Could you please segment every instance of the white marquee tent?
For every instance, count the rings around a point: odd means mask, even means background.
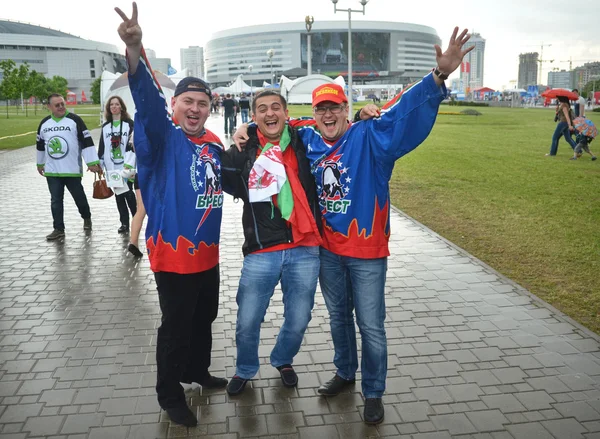
[[[129,87],[127,73],[117,74],[104,71],[101,77],[101,85],[100,89],[101,103],[101,120],[103,121],[104,106],[109,98],[113,96],[118,96],[122,98],[127,108],[128,113],[134,118],[135,107]],[[155,75],[163,91],[168,106],[170,110],[171,99],[174,94],[176,85],[182,78],[175,75],[173,79],[155,70]]]
[[[288,104],[312,104],[312,91],[317,87],[323,84],[330,83],[339,83],[339,77],[334,80],[324,75],[316,74],[306,76],[292,81],[283,75],[280,82],[281,86],[281,92],[286,98]],[[344,87],[343,78],[341,78],[342,82],[341,86]]]

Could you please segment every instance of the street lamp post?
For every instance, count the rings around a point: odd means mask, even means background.
[[[351,36],[352,32],[351,27],[351,13],[356,12],[365,14],[365,7],[369,0],[359,0],[362,6],[362,10],[354,10],[350,8],[346,9],[338,9],[336,5],[338,2],[338,0],[331,0],[334,5],[334,13],[338,12],[347,11],[348,13],[348,87],[349,115],[352,119],[353,115],[353,103],[352,80],[352,45]]]
[[[274,87],[274,79],[273,66],[272,59],[274,55],[275,52],[274,49],[269,49],[266,53],[269,58],[270,62],[271,74],[271,83],[273,89]]]
[[[252,101],[253,91],[252,82],[252,78],[251,74],[252,74],[253,67],[252,65],[248,65],[248,67],[247,67],[249,72],[251,85],[251,99]]]
[[[307,31],[307,75],[312,75],[312,59],[311,40],[311,36],[310,32],[312,28],[312,24],[314,23],[314,16],[305,16],[305,23]]]

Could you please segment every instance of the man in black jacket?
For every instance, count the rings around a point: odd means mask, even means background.
[[[258,348],[260,337],[260,327],[276,285],[281,281],[284,306],[284,321],[271,354],[271,364],[278,369],[284,386],[293,387],[297,385],[298,379],[292,365],[311,317],[319,270],[320,218],[315,182],[311,174],[305,146],[286,122],[288,113],[285,99],[276,92],[268,90],[257,94],[252,104],[252,116],[258,127],[249,131],[249,138],[246,148],[240,153],[234,146],[222,155],[224,186],[234,187],[232,195],[245,201],[242,220],[245,239],[243,246],[244,261],[237,296],[238,310],[236,328],[237,359],[235,375],[227,386],[229,395],[237,395],[243,391],[248,380],[252,379],[259,370]]]

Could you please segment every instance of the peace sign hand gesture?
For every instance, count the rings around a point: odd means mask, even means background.
[[[115,6],[115,10],[124,21],[119,25],[118,30],[119,35],[122,40],[127,46],[128,48],[139,48],[142,44],[142,30],[138,23],[138,11],[136,2],[131,3],[133,8],[131,18],[128,18],[126,14],[119,8]]]
[[[439,70],[443,73],[450,74],[459,67],[465,55],[475,48],[473,46],[463,51],[462,48],[466,42],[470,39],[470,35],[467,34],[468,30],[464,29],[457,38],[457,35],[459,28],[455,27],[448,46],[445,52],[443,54],[439,45],[435,44],[436,59]]]

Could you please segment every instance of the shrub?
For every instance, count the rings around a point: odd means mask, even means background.
[[[464,115],[466,115],[479,116],[483,114],[474,109],[466,109],[460,112],[460,113]]]

